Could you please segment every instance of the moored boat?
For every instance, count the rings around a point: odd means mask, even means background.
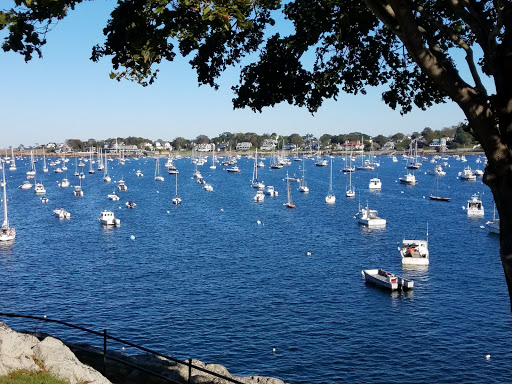
[[[120,220],[115,218],[114,213],[110,211],[105,210],[101,212],[99,217],[98,220],[101,224],[108,226],[120,226]]]
[[[384,288],[391,290],[406,289],[412,289],[414,286],[414,282],[411,280],[405,279],[393,273],[388,272],[381,269],[370,269],[361,271],[366,283],[370,283],[378,286]]]

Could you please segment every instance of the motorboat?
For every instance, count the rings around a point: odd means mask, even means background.
[[[111,211],[105,210],[101,212],[99,217],[98,220],[102,225],[111,226],[120,226],[120,220],[115,218],[114,213]]]
[[[62,179],[61,183],[58,184],[58,186],[63,188],[68,187],[69,187],[70,183],[68,179],[67,178],[63,178],[65,179]]]
[[[36,183],[34,187],[34,190],[35,194],[46,194],[46,189],[45,189],[43,184],[41,183]]]
[[[143,177],[143,173],[139,170],[137,170],[136,173],[136,177]]]
[[[474,194],[467,202],[466,209],[467,212],[467,216],[474,217],[480,217],[484,216],[484,208],[481,199],[480,199],[478,194]]]
[[[42,203],[47,203],[49,202],[49,198],[45,197],[41,197],[41,199],[40,199]]]
[[[382,183],[380,179],[378,178],[371,178],[369,182],[369,189],[372,190],[381,190],[382,188]]]
[[[377,210],[370,210],[368,205],[364,208],[360,208],[359,212],[355,215],[359,223],[370,228],[382,228],[386,226],[386,219],[382,219],[377,216],[378,212]]]
[[[201,185],[205,185],[206,183],[206,181],[202,178],[198,178],[197,181],[197,183]]]
[[[57,218],[58,217],[60,219],[70,219],[70,213],[65,210],[62,208],[58,209],[55,209],[53,212]]]
[[[272,197],[278,196],[278,191],[275,190],[274,186],[269,186],[271,185],[267,186],[264,192],[264,194]]]
[[[127,208],[132,209],[136,207],[136,203],[132,201],[127,201],[125,204]]]
[[[109,199],[114,201],[118,201],[120,198],[119,196],[115,194],[115,191],[113,191],[113,193],[108,195],[108,197]]]
[[[33,185],[29,180],[25,180],[22,185],[19,186],[20,189],[25,190],[31,189],[33,186]]]
[[[3,193],[3,205],[4,217],[2,225],[0,228],[0,241],[10,241],[14,240],[16,236],[16,232],[14,228],[9,225],[7,205],[6,183],[5,176],[5,165],[2,169],[2,173],[3,179],[2,183]]]
[[[476,176],[469,166],[466,166],[463,171],[458,174],[460,179],[466,181],[474,181],[476,180]]]
[[[411,173],[407,173],[407,174],[399,178],[399,180],[401,183],[409,185],[413,185],[417,184],[417,181],[415,175]]]
[[[241,173],[241,172],[240,168],[236,165],[233,166],[229,168],[227,168],[227,172],[232,173]]]
[[[82,197],[84,194],[82,189],[80,185],[74,187],[74,191],[73,192],[75,197]]]
[[[120,180],[119,180],[117,184],[119,192],[120,191],[127,191],[128,188],[127,187],[123,179],[122,179]]]
[[[254,201],[257,202],[263,202],[265,197],[265,195],[262,190],[258,190],[255,195],[254,197]]]
[[[405,279],[393,273],[388,272],[381,269],[370,269],[361,271],[366,283],[370,283],[378,286],[384,288],[391,290],[406,289],[412,289],[414,286],[414,281]]]
[[[402,258],[402,265],[428,265],[429,263],[428,238],[427,240],[408,240],[404,239],[402,242],[401,247],[398,248]]]
[[[211,191],[209,192],[213,191],[213,186],[210,184],[206,183],[207,184],[204,184],[203,188],[207,191]]]
[[[324,167],[329,165],[329,162],[325,159],[323,159],[319,158],[315,163],[315,165],[320,167]]]

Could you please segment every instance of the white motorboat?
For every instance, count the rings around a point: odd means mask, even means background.
[[[143,173],[139,170],[137,170],[136,173],[136,177],[143,177]]]
[[[115,218],[114,213],[110,211],[105,210],[101,212],[99,217],[98,220],[102,225],[111,226],[120,226],[120,220]]]
[[[119,196],[115,194],[115,191],[113,191],[113,193],[108,195],[108,197],[109,199],[114,201],[118,201],[120,198]]]
[[[467,202],[466,209],[467,212],[467,216],[474,217],[480,217],[484,216],[484,208],[481,199],[480,199],[478,194],[474,194]]]
[[[399,180],[401,183],[409,185],[413,185],[417,184],[417,181],[415,175],[411,173],[407,173],[407,174],[399,178]]]
[[[70,219],[70,213],[65,210],[62,208],[58,209],[55,209],[53,212],[57,218],[58,217],[60,219]]]
[[[127,187],[123,179],[122,179],[120,180],[119,180],[117,184],[119,192],[120,191],[127,191],[128,188]]]
[[[264,194],[272,197],[278,196],[278,191],[275,190],[274,186],[269,186],[271,185],[267,186],[264,192]]]
[[[63,172],[62,168],[58,167],[59,168],[54,169],[54,173],[63,173]]]
[[[70,183],[68,179],[67,178],[63,178],[65,179],[62,179],[61,183],[58,184],[58,186],[63,188],[68,187],[69,187]]]
[[[203,188],[207,191],[211,191],[209,192],[213,191],[213,186],[210,184],[206,183],[207,184],[204,184]]]
[[[46,197],[41,197],[41,202],[44,203],[48,203],[49,201],[50,200]]]
[[[383,219],[377,216],[378,212],[377,210],[370,210],[367,203],[367,206],[364,208],[360,208],[359,212],[355,215],[359,223],[370,228],[382,228],[386,226],[386,219]]]
[[[324,167],[329,165],[329,162],[325,159],[318,158],[318,159],[315,163],[315,165],[320,167]]]
[[[382,188],[382,183],[380,179],[378,178],[371,178],[369,182],[369,189],[372,190],[381,190]]]
[[[82,191],[81,185],[79,185],[74,187],[74,191],[73,192],[75,197],[80,197],[84,196],[83,189]]]
[[[0,229],[0,241],[10,241],[14,240],[16,236],[16,232],[14,228],[9,225],[7,205],[6,183],[5,176],[5,165],[2,169],[2,177],[3,199],[3,205],[4,217],[2,225]]]
[[[362,275],[367,283],[370,283],[378,286],[384,288],[391,290],[406,289],[412,289],[414,286],[414,281],[405,279],[393,273],[387,272],[381,269],[370,269],[368,270],[363,270]]]
[[[428,236],[426,240],[407,240],[405,238],[402,242],[401,247],[398,248],[402,258],[402,265],[429,265]]]
[[[474,175],[477,177],[483,177],[484,173],[484,171],[480,169],[475,169],[477,170],[473,170]]]
[[[257,202],[263,202],[265,197],[265,195],[262,190],[258,190],[255,195],[254,197],[254,201]]]
[[[127,208],[132,209],[136,207],[136,203],[132,201],[127,201],[125,204]]]
[[[476,176],[469,166],[466,166],[463,171],[458,174],[460,179],[466,181],[474,181],[476,180]]]
[[[236,165],[233,166],[229,168],[227,168],[227,172],[232,173],[241,173],[241,172],[240,168]]]
[[[29,180],[25,180],[22,185],[19,186],[20,189],[25,190],[31,189],[33,186],[33,185]]]
[[[34,190],[35,194],[46,194],[46,189],[45,189],[43,184],[41,183],[36,183],[34,187]]]

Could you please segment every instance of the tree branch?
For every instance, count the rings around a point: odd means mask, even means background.
[[[390,5],[387,1],[377,0],[364,0],[368,8],[374,13],[376,17],[380,20],[395,34],[400,37],[401,31],[398,23],[396,19],[395,13]]]

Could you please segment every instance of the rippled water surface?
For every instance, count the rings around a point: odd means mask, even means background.
[[[260,169],[260,178],[280,191],[279,197],[266,197],[263,203],[253,202],[255,191],[250,185],[253,161],[245,158],[238,161],[242,174],[228,174],[223,166],[211,171],[208,164],[200,168],[205,180],[214,186],[214,192],[206,192],[192,177],[194,168],[189,159],[177,160],[179,193],[184,203],[177,207],[170,204],[175,190],[175,177],[166,174],[164,183],[154,181],[154,159],[130,160],[125,165],[109,162],[109,172],[115,181],[123,177],[128,187],[117,203],[106,199],[117,185],[104,183],[100,172],[83,179],[84,198],[75,198],[71,188],[58,188],[57,182],[67,174],[37,174],[44,182],[51,203],[43,205],[33,191],[18,190],[28,167],[28,160],[18,162],[17,172],[7,172],[10,221],[17,231],[15,245],[0,247],[0,304],[3,312],[43,315],[112,334],[178,358],[193,358],[226,366],[234,375],[260,375],[278,377],[291,383],[376,383],[445,382],[497,383],[512,382],[510,337],[512,332],[509,301],[499,256],[499,239],[480,227],[493,217],[492,194],[481,182],[463,182],[456,177],[466,164],[476,168],[475,157],[469,155],[467,164],[452,160],[439,184],[440,194],[453,197],[450,203],[430,201],[427,196],[436,190],[436,177],[424,173],[434,165],[426,162],[416,174],[419,184],[410,188],[396,182],[405,172],[404,163],[381,158],[381,167],[372,172],[356,172],[351,179],[356,186],[356,198],[349,200],[344,197],[348,176],[339,171],[344,165],[342,158],[333,159],[333,183],[337,201],[333,207],[323,202],[329,186],[329,168],[315,167],[313,161],[306,159],[306,177],[311,193],[299,194],[296,182],[291,187],[296,210],[285,209],[286,193],[285,172],[301,174],[301,161],[279,170]],[[414,291],[393,294],[364,284],[360,270],[379,267],[415,280]],[[429,228],[430,267],[403,269],[397,248],[402,238],[425,238],[427,223]],[[367,203],[388,221],[385,230],[367,230],[358,226],[354,217],[359,205]],[[482,192],[486,218],[469,219],[462,208],[473,193]],[[103,229],[96,219],[104,208],[112,210],[121,221],[121,228]],[[45,324],[23,323],[71,339],[88,337]],[[382,192],[368,192],[368,180],[377,176],[383,181]],[[51,212],[60,206],[71,212],[71,220],[58,220]],[[68,178],[75,184],[73,159],[69,163]],[[130,211],[123,204],[130,199],[138,205]],[[144,171],[144,177],[136,178],[136,169]],[[0,319],[16,327],[13,319]]]

